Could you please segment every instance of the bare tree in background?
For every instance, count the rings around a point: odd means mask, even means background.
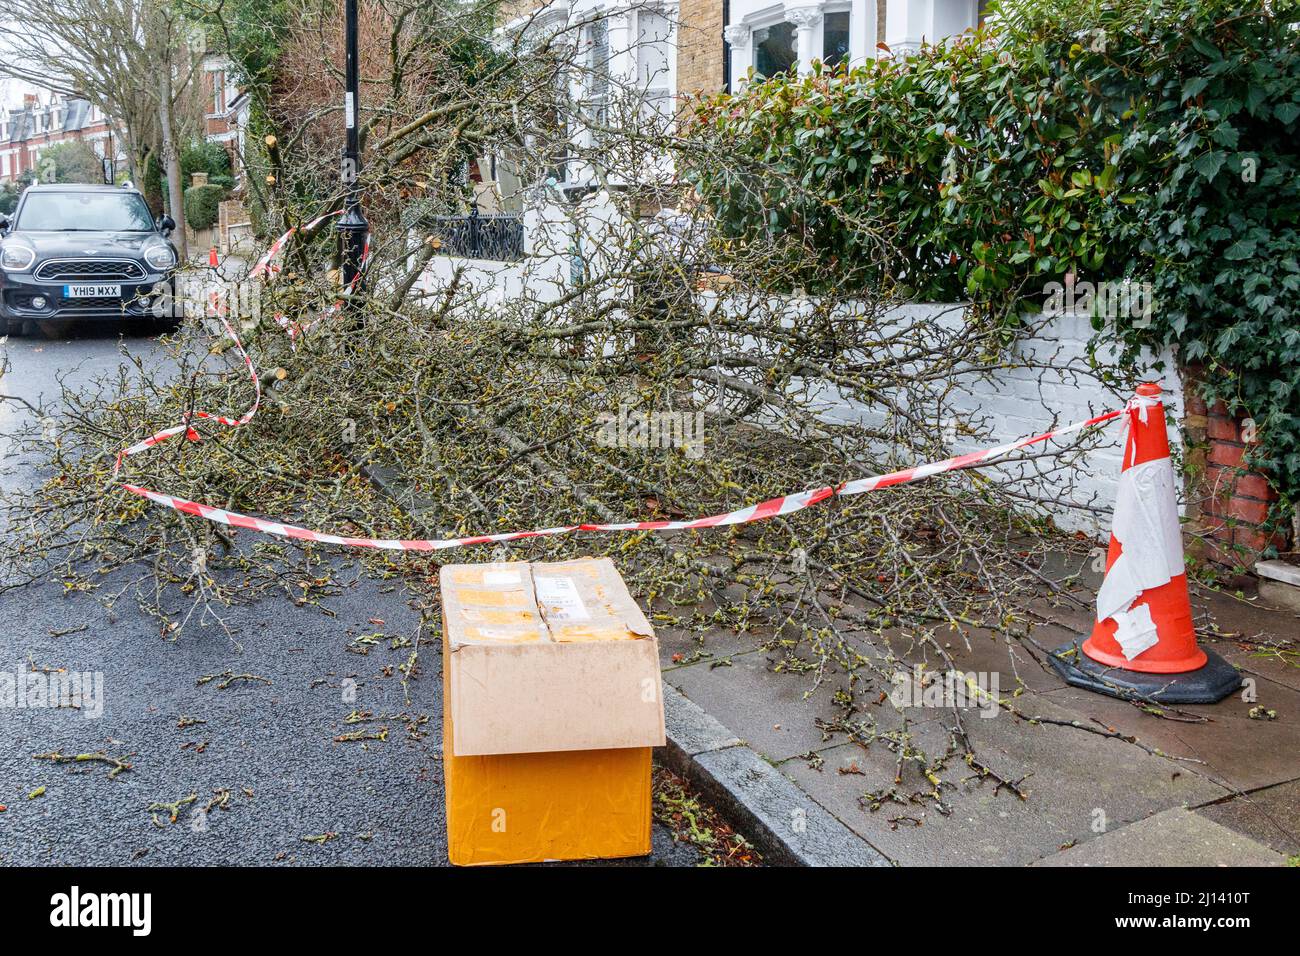
[[[177,148],[177,108],[197,76],[201,49],[192,42],[195,33],[169,4],[158,0],[24,0],[20,17],[0,21],[0,35],[9,54],[0,63],[0,72],[59,93],[86,98],[118,125],[127,145],[132,178],[141,184],[151,155],[160,150],[166,181],[169,210],[179,224],[183,218],[181,173]],[[184,228],[174,234],[182,255],[186,254]]]

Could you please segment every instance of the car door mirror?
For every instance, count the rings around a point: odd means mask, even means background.
[[[169,236],[176,228],[176,223],[172,217],[164,214],[158,219],[158,227],[165,236]]]

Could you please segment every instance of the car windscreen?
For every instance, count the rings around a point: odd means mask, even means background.
[[[41,231],[153,231],[154,225],[148,207],[138,194],[123,192],[33,192],[26,196],[15,226],[18,230]]]

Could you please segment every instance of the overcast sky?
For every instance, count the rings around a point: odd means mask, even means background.
[[[0,106],[11,107],[21,104],[23,93],[31,91],[28,87],[16,80],[6,77],[0,77]]]
[[[37,88],[18,80],[0,74],[0,107],[8,108],[21,105],[24,92],[36,92]],[[0,32],[0,60],[10,60],[12,56],[6,37]],[[41,90],[43,100],[48,97],[48,91]],[[4,19],[0,17],[0,24],[9,25]]]

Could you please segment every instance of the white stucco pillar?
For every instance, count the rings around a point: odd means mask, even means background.
[[[730,71],[732,91],[739,91],[744,85],[747,74],[753,63],[752,28],[745,24],[731,24],[724,28],[724,37],[730,48]]]
[[[609,67],[611,94],[635,86],[637,77],[637,66],[635,40],[632,31],[632,20],[630,12],[625,8],[612,11],[606,19],[609,51]]]
[[[935,40],[934,22],[935,0],[886,0],[885,42],[894,56],[902,56],[918,51],[923,39]]]
[[[875,58],[877,54],[877,36],[878,26],[877,5],[875,0],[867,0],[855,4],[852,8],[850,55],[850,66],[860,65],[863,61]]]
[[[818,3],[809,3],[805,0],[787,0],[785,7],[785,20],[796,27],[798,73],[811,72],[813,60],[821,58],[821,51],[818,44],[823,13],[822,5]]]

